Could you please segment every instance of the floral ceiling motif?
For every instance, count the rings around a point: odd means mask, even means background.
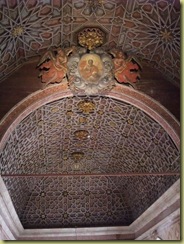
[[[82,27],[89,26],[98,26],[108,34],[104,46],[106,48],[120,47],[124,51],[131,53],[142,59],[146,60],[150,62],[171,80],[176,83],[179,83],[180,73],[180,5],[179,0],[141,0],[123,0],[114,0],[94,1],[94,2],[82,0],[78,1],[72,0],[68,1],[64,0],[59,1],[55,0],[25,0],[21,1],[15,0],[2,0],[0,3],[0,52],[1,56],[0,69],[0,80],[4,79],[16,69],[22,65],[31,58],[42,54],[46,50],[52,47],[57,47],[61,46],[66,47],[77,44],[77,34]]]

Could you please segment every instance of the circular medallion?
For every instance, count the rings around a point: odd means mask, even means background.
[[[78,65],[79,72],[82,78],[89,83],[95,84],[98,83],[99,79],[102,77],[103,73],[103,64],[100,58],[97,54],[87,54],[83,55]]]

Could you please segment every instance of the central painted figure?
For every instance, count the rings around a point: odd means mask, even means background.
[[[80,61],[78,67],[81,77],[85,80],[91,83],[96,83],[100,79],[103,74],[103,64],[99,56],[95,54],[87,54],[83,56]]]

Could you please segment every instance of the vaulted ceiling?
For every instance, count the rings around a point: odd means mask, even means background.
[[[67,46],[77,44],[77,33],[81,28],[91,26],[98,26],[104,31],[106,36],[104,46],[107,50],[115,47],[119,47],[125,51],[136,56],[141,60],[145,60],[158,69],[171,81],[176,84],[179,84],[180,72],[180,4],[179,0],[104,0],[96,0],[92,1],[88,0],[60,0],[43,0],[39,1],[33,0],[2,0],[0,3],[0,51],[1,55],[0,68],[0,80],[4,79],[27,60],[40,54],[45,50],[55,46]]]
[[[22,223],[25,228],[36,228],[108,226],[129,225],[149,207],[179,178],[179,164],[180,158],[179,151],[166,131],[154,120],[139,109],[129,104],[107,97],[73,97],[61,99],[43,106],[28,115],[15,129],[10,136],[1,155],[1,173],[12,198],[16,210]],[[89,110],[83,109],[86,102],[95,105]]]
[[[45,90],[41,90],[41,83],[37,77],[36,66],[40,56],[48,49],[61,46],[66,47],[78,44],[77,33],[85,27],[98,27],[106,34],[103,48],[108,50],[117,47],[129,54],[136,56],[143,65],[141,82],[137,85],[138,93],[133,94],[131,100],[140,92],[145,93],[155,99],[169,110],[179,120],[180,53],[180,4],[178,0],[65,0],[1,0],[0,5],[0,51],[1,55],[0,66],[0,119],[11,109],[0,125],[0,140],[11,124],[20,114],[23,120],[11,127],[5,140],[0,141],[0,167],[1,173],[23,227],[28,228],[56,228],[103,226],[128,226],[135,220],[147,209],[179,178],[180,168],[180,151],[171,131],[159,123],[158,118],[171,118],[171,127],[178,127],[176,120],[170,115],[165,116],[165,110],[150,99],[150,106],[154,105],[151,114],[132,103],[116,97],[103,95],[87,96],[66,96],[46,102],[48,98],[62,89],[63,84],[52,85]],[[31,110],[24,116],[24,110],[41,99],[46,101],[36,108]],[[85,102],[90,104],[92,110],[86,111],[79,106]],[[161,111],[156,120],[153,115],[159,106]],[[143,98],[140,103],[146,103]]]

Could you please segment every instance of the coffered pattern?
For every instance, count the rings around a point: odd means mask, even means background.
[[[179,84],[180,72],[180,5],[179,0],[171,0],[167,1],[163,0],[114,0],[94,1],[82,0],[78,1],[72,0],[68,1],[64,0],[59,1],[55,0],[43,0],[39,1],[31,0],[16,1],[12,0],[2,0],[0,4],[0,51],[1,55],[0,70],[0,79],[3,80],[16,69],[32,58],[41,55],[46,49],[61,46],[77,45],[77,34],[84,26],[99,26],[106,34],[106,39],[104,44],[104,48],[109,49],[109,48],[118,47],[131,54],[136,56],[141,60],[145,60],[158,69],[171,81],[176,84]]]
[[[129,226],[167,191],[180,178],[180,170],[179,125],[173,116],[179,117],[180,56],[180,0],[38,0],[0,0],[0,75],[2,102],[1,118],[5,115],[1,122],[0,161],[0,174],[6,186],[16,212],[24,228],[28,229]],[[69,76],[70,72],[66,72],[66,77],[61,83],[49,85],[43,89],[36,66],[41,56],[48,50],[54,51],[58,47],[66,48],[78,44],[78,34],[91,28],[102,34],[104,42],[100,51],[104,53],[115,48],[122,50],[130,56],[135,56],[143,67],[140,81],[135,91],[134,87],[117,83],[111,90],[93,95],[84,95],[83,91],[78,93],[72,90],[72,85]],[[169,113],[165,108],[174,114]]]
[[[11,134],[1,154],[1,174],[30,174],[59,173],[66,174],[70,173],[74,174],[81,173],[103,173],[107,174],[114,173],[146,173],[179,172],[180,155],[178,150],[170,137],[160,125],[142,111],[132,105],[109,98],[103,97],[96,97],[92,98],[84,97],[74,97],[63,99],[44,105],[26,117]],[[88,114],[81,112],[78,105],[84,101],[89,101],[94,103],[95,108]],[[74,133],[81,130],[85,130],[89,135],[85,139],[76,138]],[[76,152],[83,153],[84,157],[76,163],[72,156]]]
[[[10,135],[0,155],[1,174],[9,192],[20,220],[25,228],[55,228],[129,225],[149,207],[179,178],[180,166],[180,155],[179,151],[166,131],[153,119],[144,112],[131,104],[111,98],[100,96],[77,96],[64,98],[44,105],[32,112],[20,122]],[[78,153],[78,157],[74,158],[74,153]]]
[[[2,177],[8,188],[16,210],[19,215],[20,220],[25,228],[61,228],[84,227],[117,226],[126,226],[130,224],[171,186],[179,177],[177,176],[137,176],[133,177],[87,176],[66,176],[62,177],[30,177],[14,178]]]

